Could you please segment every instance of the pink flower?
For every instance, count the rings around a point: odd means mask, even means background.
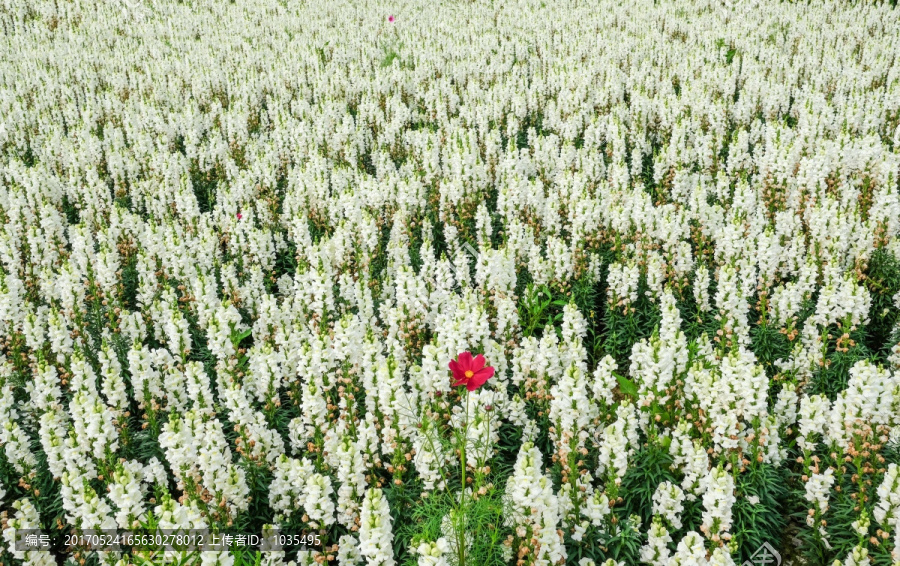
[[[242,219],[242,215],[241,213],[237,213],[237,218],[238,220]]]
[[[388,18],[388,21],[392,23],[395,21],[395,17],[392,15],[391,14]]]
[[[465,385],[468,391],[474,391],[478,389],[489,379],[494,375],[495,370],[492,366],[487,366],[484,356],[480,354],[473,358],[472,354],[468,351],[458,354],[458,360],[451,360],[449,363],[449,368],[452,372],[455,383],[452,384],[453,387]]]

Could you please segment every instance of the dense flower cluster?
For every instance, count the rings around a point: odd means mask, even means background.
[[[762,547],[811,564],[900,564],[900,34],[900,10],[889,2],[666,0],[591,2],[264,1],[230,2],[3,0],[0,17],[0,336],[0,564],[56,564],[54,555],[15,548],[16,529],[57,533],[102,528],[281,529],[319,534],[321,548],[264,553],[263,564],[497,565],[744,564]],[[127,552],[64,548],[57,542],[53,552],[89,566],[132,564]],[[247,556],[168,552],[140,556],[151,563],[243,564]]]

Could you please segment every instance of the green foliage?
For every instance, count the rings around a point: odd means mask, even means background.
[[[870,321],[866,328],[866,344],[871,351],[884,359],[890,352],[890,348],[897,343],[891,340],[891,336],[900,321],[900,307],[894,302],[894,298],[900,291],[900,260],[884,248],[880,248],[875,251],[869,261],[866,273],[865,285],[871,293],[872,303],[870,310]]]
[[[568,302],[559,294],[554,294],[547,285],[535,285],[533,283],[528,285],[524,295],[519,302],[519,317],[524,336],[532,336],[543,331],[548,326],[556,328],[557,324],[561,322],[563,315],[562,310]]]
[[[620,391],[625,395],[632,398],[632,399],[636,399],[638,395],[638,389],[636,385],[631,381],[625,377],[617,373],[614,374],[616,379],[619,386]]]
[[[682,321],[682,329],[689,341],[697,340],[701,335],[713,336],[719,327],[719,323],[715,318],[716,310],[701,311],[693,294],[693,289],[697,282],[696,272],[690,276],[690,286],[685,287],[681,292],[676,295],[676,299]],[[710,284],[707,290],[710,297],[715,297],[716,281],[710,276]]]
[[[600,540],[602,536],[597,527],[590,525],[586,530],[580,541],[576,541],[571,537],[571,533],[566,533],[564,540],[567,552],[566,564],[572,566],[580,566],[580,561],[586,558],[592,560],[597,564],[602,564],[604,558],[606,554],[604,548],[609,549],[601,545]]]
[[[122,299],[125,307],[129,309],[134,309],[137,307],[136,302],[136,296],[139,283],[139,279],[137,271],[137,254],[132,254],[124,260],[121,268],[122,272],[121,279],[123,287]]]
[[[552,425],[549,417],[549,407],[533,402],[526,403],[526,412],[531,419],[538,425],[538,432],[536,437],[533,441],[534,445],[539,449],[545,461],[549,461],[552,457],[554,450],[553,443],[549,434],[549,427]]]
[[[382,48],[383,56],[379,64],[381,68],[385,68],[391,66],[395,60],[400,59],[400,52],[403,47],[403,42],[398,43],[391,43],[385,44]]]
[[[671,470],[673,459],[667,449],[656,442],[650,442],[634,455],[634,460],[630,463],[621,485],[622,493],[627,495],[624,499],[624,505],[622,509],[623,516],[638,515],[641,519],[642,525],[649,526],[652,515],[652,497],[660,483],[667,481],[678,483],[675,473]]]
[[[809,390],[810,394],[816,393],[826,395],[832,402],[842,390],[846,389],[849,379],[849,371],[857,362],[871,357],[872,353],[865,344],[866,327],[858,327],[855,331],[846,326],[842,328],[831,327],[826,335],[827,353],[825,357],[824,366],[814,373]]]
[[[611,307],[606,310],[604,319],[606,331],[604,339],[604,349],[605,353],[615,358],[619,366],[625,368],[629,366],[628,360],[632,350],[633,345],[642,339],[649,338],[658,327],[661,320],[660,306],[647,296],[646,276],[642,275],[638,289],[638,297],[634,304],[627,307],[627,313],[624,308]]]
[[[750,348],[756,356],[759,364],[763,366],[769,378],[774,377],[778,371],[775,361],[782,359],[787,359],[791,351],[792,344],[784,333],[779,331],[780,329],[768,323],[751,327],[750,331],[751,341]]]
[[[840,474],[836,474],[840,479],[834,483],[842,485],[844,493],[838,493],[832,500],[828,512],[824,515],[828,525],[826,529],[828,535],[828,541],[831,547],[822,550],[827,554],[829,562],[846,556],[858,542],[858,537],[851,525],[858,517],[859,513],[855,510],[856,502],[850,497],[851,493],[846,492],[847,487],[852,485],[850,481],[840,478]]]
[[[296,273],[298,265],[296,259],[297,255],[296,243],[286,239],[286,245],[284,249],[278,252],[276,256],[275,267],[271,276],[276,280],[283,275],[288,275],[292,276]]]
[[[71,201],[68,194],[63,194],[62,199],[62,211],[65,215],[69,225],[76,225],[80,223],[80,213],[79,211],[80,205]]]
[[[784,469],[765,463],[758,464],[754,462],[736,477],[736,487],[739,494],[733,506],[733,525],[731,531],[737,544],[738,552],[734,562],[741,564],[752,556],[754,552],[766,542],[777,548],[784,535],[786,523],[784,505],[787,495],[786,479]],[[759,501],[751,501],[749,497],[755,497]]]
[[[581,314],[585,317],[590,325],[590,320],[599,315],[600,306],[597,303],[602,299],[602,295],[598,293],[598,289],[595,283],[589,276],[586,275],[575,281],[572,289],[571,296],[572,301],[578,309]]]
[[[384,494],[388,501],[391,514],[392,524],[400,527],[397,531],[394,542],[394,552],[397,559],[401,564],[410,557],[410,543],[415,534],[404,527],[416,525],[418,519],[417,515],[420,511],[423,492],[421,481],[418,477],[413,481],[407,481],[398,486],[390,482],[383,490]]]
[[[618,520],[615,526],[610,530],[609,534],[601,533],[600,540],[604,550],[603,555],[604,560],[609,558],[629,564],[639,564],[640,549],[643,543],[643,536],[639,530],[639,517],[635,515],[627,516],[622,513],[617,513]]]
[[[590,367],[595,367],[601,356],[597,355],[603,351],[603,320],[605,305],[605,277],[601,277],[601,281],[595,281],[586,273],[582,278],[576,280],[572,290],[572,300],[584,318],[587,326],[587,333],[584,344],[588,352],[588,362]],[[600,271],[607,270],[605,266]]]
[[[502,543],[511,532],[509,528],[503,526],[503,514],[504,504],[502,490],[493,488],[484,496],[472,501],[465,507],[462,515],[456,516],[458,493],[445,491],[433,492],[429,494],[412,507],[409,522],[395,523],[398,527],[398,539],[409,541],[408,545],[414,547],[423,542],[432,542],[441,537],[446,537],[448,541],[455,540],[450,524],[454,516],[460,521],[467,535],[471,537],[466,554],[466,565],[502,566],[506,564],[501,551]],[[398,563],[408,566],[415,566],[416,560],[415,556],[404,552]],[[455,548],[451,541],[451,550]]]
[[[245,471],[247,484],[250,489],[250,504],[247,510],[241,513],[234,519],[235,529],[243,532],[253,532],[261,525],[272,524],[274,520],[274,512],[269,504],[269,486],[273,478],[271,470],[266,466],[260,465],[242,460],[241,464]]]
[[[670,533],[674,540],[678,540],[690,531],[698,532],[702,521],[702,517],[703,507],[701,498],[697,498],[693,500],[687,500],[683,501],[684,509],[681,517],[682,527],[678,532]]]
[[[722,38],[717,39],[715,44],[718,49],[721,49],[727,46],[728,48],[725,54],[726,65],[731,65],[735,55],[737,52],[737,48],[730,44],[726,44],[726,40]]]
[[[503,422],[498,430],[499,440],[493,466],[500,477],[505,477],[511,473],[516,461],[522,442],[523,429],[508,422]]]
[[[892,463],[900,466],[900,439],[894,442],[886,445],[882,455],[885,459],[885,466],[886,466]]]

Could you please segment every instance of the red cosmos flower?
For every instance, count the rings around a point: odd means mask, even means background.
[[[453,387],[465,385],[468,391],[474,391],[481,387],[484,383],[494,375],[495,370],[492,366],[487,366],[484,356],[480,354],[473,358],[472,354],[468,351],[458,354],[458,360],[451,360],[449,363],[449,368],[452,372],[455,383],[452,384]]]
[[[241,213],[237,213],[237,215],[236,215],[238,220],[242,219],[242,215]]]

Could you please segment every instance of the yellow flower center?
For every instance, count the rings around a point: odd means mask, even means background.
[[[470,370],[466,371],[465,372],[465,376],[466,378],[470,378],[473,377],[474,373]]]

